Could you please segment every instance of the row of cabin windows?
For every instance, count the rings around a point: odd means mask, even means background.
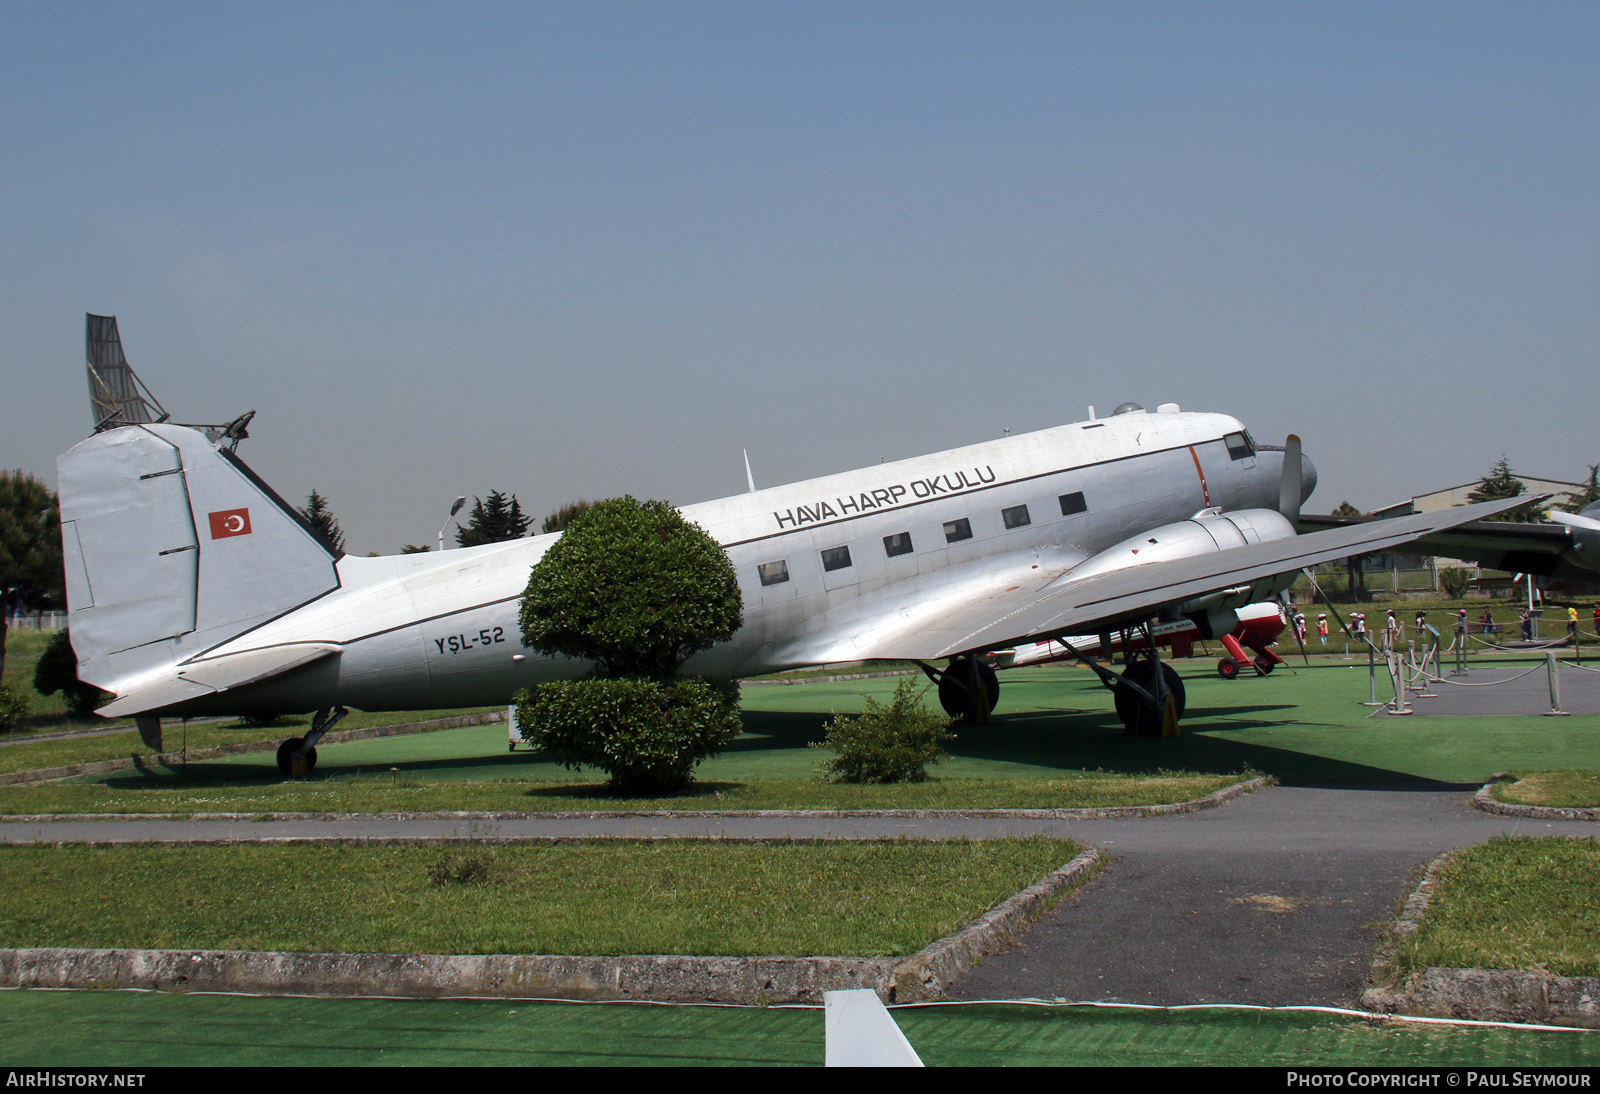
[[[823,549],[820,554],[824,571],[833,571],[853,566],[850,549],[847,545]],[[762,586],[779,584],[790,580],[786,559],[757,565]],[[911,553],[914,549],[910,532],[900,532],[882,538],[886,557],[894,557]],[[969,517],[943,522],[942,529],[947,543],[954,543],[973,538]],[[1002,509],[1003,525],[1008,530],[1032,524],[1027,504]],[[1087,512],[1083,492],[1074,492],[1058,497],[1062,516],[1068,516]]]

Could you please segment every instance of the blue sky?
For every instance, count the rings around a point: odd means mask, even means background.
[[[540,515],[573,498],[629,493],[688,503],[743,490],[743,447],[762,486],[1078,419],[1128,400],[1234,412],[1264,441],[1299,431],[1322,476],[1312,509],[1377,505],[1480,475],[1504,452],[1521,472],[1577,479],[1600,457],[1600,7],[1593,4],[584,3],[559,4],[6,4],[0,7],[0,283],[0,463],[54,479],[53,458],[88,432],[82,313],[118,314],[129,359],[178,420],[211,421],[259,411],[242,455],[287,498],[326,494],[357,552],[431,542],[453,496],[504,489]]]

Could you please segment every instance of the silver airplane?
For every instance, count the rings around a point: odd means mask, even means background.
[[[1300,504],[1317,480],[1293,435],[1284,447],[1260,446],[1233,416],[1125,404],[1109,416],[684,507],[681,512],[722,544],[741,581],[745,622],[734,638],[691,659],[684,671],[733,678],[834,662],[897,658],[922,663],[950,713],[981,721],[995,705],[999,681],[980,653],[1021,642],[1092,633],[1147,631],[1162,619],[1189,618],[1206,637],[1233,631],[1239,608],[1281,592],[1301,567],[1396,546],[1512,507],[1510,500],[1296,535]],[[316,742],[350,707],[380,711],[508,704],[519,688],[589,672],[589,663],[539,654],[520,643],[518,603],[531,569],[560,533],[443,552],[368,558],[337,554],[233,451],[241,429],[218,434],[164,422],[117,425],[114,418],[58,460],[69,621],[81,679],[115,695],[99,713],[134,717],[146,741],[159,750],[162,717],[314,711],[309,733],[283,742],[277,757],[286,774],[314,767]],[[1172,732],[1183,707],[1182,682],[1150,642],[1118,675],[1092,659],[1130,733]]]

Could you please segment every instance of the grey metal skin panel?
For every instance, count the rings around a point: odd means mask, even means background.
[[[187,427],[156,424],[115,428],[83,441],[58,459],[64,543],[67,554],[69,623],[79,657],[79,678],[122,696],[154,686],[186,662],[256,626],[283,615],[338,587],[333,557],[279,501],[227,459],[199,432]]]

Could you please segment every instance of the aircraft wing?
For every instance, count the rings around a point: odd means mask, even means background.
[[[1523,498],[1358,524],[1174,560],[1140,565],[1074,580],[1070,571],[1041,586],[1016,585],[999,591],[989,587],[969,589],[963,603],[871,643],[871,652],[856,652],[857,657],[932,660],[1007,646],[1024,641],[1110,629],[1150,618],[1164,608],[1217,591],[1251,584],[1259,579],[1358,554],[1383,551],[1528,502]]]
[[[1568,575],[1563,560],[1573,546],[1573,537],[1567,528],[1557,524],[1543,524],[1473,521],[1418,538],[1413,544],[1417,553],[1472,560],[1492,569],[1536,574],[1540,576],[1593,578],[1592,572],[1581,571]],[[1348,517],[1303,515],[1296,525],[1304,532],[1374,523],[1394,518],[1354,516]]]

